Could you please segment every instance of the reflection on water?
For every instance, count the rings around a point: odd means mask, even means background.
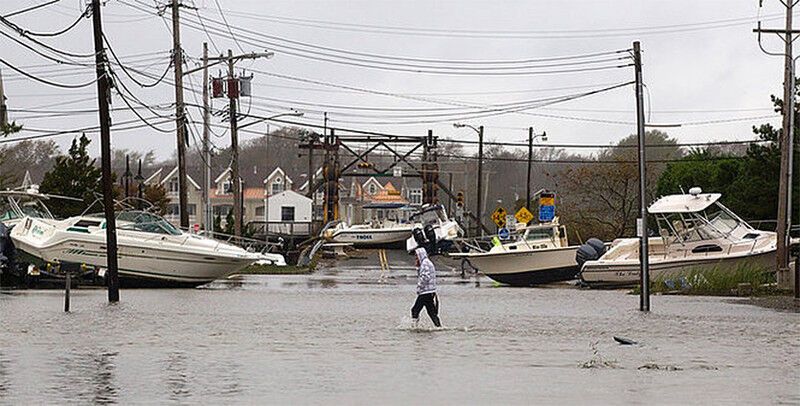
[[[782,313],[716,298],[653,296],[651,314],[638,313],[638,297],[619,292],[572,289],[524,289],[496,288],[484,278],[441,277],[439,294],[444,329],[434,329],[423,312],[419,329],[411,326],[408,312],[415,298],[413,269],[396,266],[383,276],[379,269],[362,264],[316,275],[247,276],[191,290],[125,290],[120,305],[107,306],[104,291],[75,291],[72,314],[62,314],[63,292],[26,291],[0,299],[0,403],[22,404],[99,403],[289,403],[342,404],[431,403],[437,404],[580,403],[800,403],[798,361],[800,357],[800,321],[797,314]],[[639,343],[621,347],[612,339],[617,334]]]
[[[60,397],[65,400],[80,402],[89,402],[97,404],[112,404],[118,401],[118,389],[115,379],[115,368],[114,359],[118,353],[105,351],[74,350],[55,357],[50,363],[54,370],[52,383],[49,388],[49,392]]]

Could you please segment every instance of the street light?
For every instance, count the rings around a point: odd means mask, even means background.
[[[530,212],[531,208],[530,202],[531,200],[531,183],[532,169],[533,147],[533,142],[538,138],[545,142],[548,140],[546,132],[539,134],[534,135],[533,131],[533,127],[529,127],[529,141],[528,145],[529,149],[528,154],[527,179],[526,190],[526,201],[525,206]]]
[[[482,218],[482,178],[483,156],[483,134],[484,126],[475,127],[469,124],[457,123],[453,123],[454,128],[470,128],[478,134],[478,159],[477,194],[477,209],[475,219],[482,235],[484,229],[481,218]]]

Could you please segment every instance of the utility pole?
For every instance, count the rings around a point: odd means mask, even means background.
[[[172,9],[173,55],[173,62],[175,81],[176,119],[177,151],[179,186],[179,201],[180,223],[181,227],[185,228],[189,228],[189,217],[187,199],[186,149],[186,139],[185,112],[183,94],[183,61],[180,40],[179,9],[181,7],[180,0],[172,0],[171,9]]]
[[[2,76],[2,72],[0,69],[0,128],[5,128],[8,124],[8,116],[7,111],[6,98],[4,92],[3,81]]]
[[[123,176],[124,180],[124,195],[126,199],[127,198],[131,195],[129,193],[130,181],[132,174],[130,170],[129,156],[130,155],[126,154],[126,168]]]
[[[96,69],[101,146],[101,164],[103,200],[106,225],[106,246],[107,270],[106,274],[108,291],[108,300],[113,303],[119,301],[119,286],[116,229],[111,164],[110,118],[109,109],[109,82],[106,67],[107,60],[104,48],[100,7],[100,0],[92,0],[91,4],[93,20],[94,46],[96,57]]]
[[[528,131],[529,133],[528,148],[527,171],[526,194],[526,200],[525,205],[526,209],[531,210],[530,204],[531,200],[531,184],[532,168],[533,146],[533,137],[534,139],[533,127],[529,127]]]
[[[482,196],[482,191],[483,187],[482,183],[483,175],[482,177],[483,169],[483,146],[484,126],[480,125],[478,129],[479,144],[478,149],[478,162],[477,187],[476,216],[480,235],[484,236],[483,225]]]
[[[208,67],[208,44],[204,41],[203,46],[203,88],[202,92],[203,102],[203,148],[204,174],[204,185],[203,194],[205,210],[204,215],[205,230],[211,239],[214,235],[213,208],[211,204],[211,163],[210,132],[210,118],[209,97],[208,86],[209,88]]]
[[[777,226],[776,267],[779,275],[784,274],[789,275],[789,243],[790,239],[793,172],[795,109],[795,60],[793,56],[793,47],[794,35],[800,33],[800,30],[793,30],[793,7],[796,0],[780,1],[786,6],[785,29],[762,29],[759,21],[758,29],[752,30],[758,34],[759,45],[764,53],[771,55],[784,57],[784,85],[782,135],[778,138],[781,154],[779,180]],[[761,45],[761,33],[777,34],[784,41],[785,49],[783,54],[768,52]],[[800,277],[800,267],[795,266],[795,298],[800,298],[800,285],[798,281]]]
[[[650,311],[650,306],[649,249],[647,227],[646,169],[645,140],[645,118],[644,114],[642,68],[640,43],[636,40],[633,44],[635,71],[635,84],[636,100],[638,147],[639,185],[639,212],[640,218],[638,219],[637,230],[640,240],[639,252],[640,262],[640,311]]]
[[[229,114],[231,137],[231,147],[232,153],[231,174],[233,187],[234,235],[241,238],[242,232],[242,189],[241,180],[239,172],[239,154],[237,124],[237,102],[239,94],[239,89],[238,82],[234,75],[234,60],[232,50],[228,49],[228,80],[227,80],[229,104]]]

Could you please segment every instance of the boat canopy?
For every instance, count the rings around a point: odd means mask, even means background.
[[[692,213],[701,212],[719,200],[722,195],[718,193],[701,193],[697,194],[681,194],[664,196],[655,201],[647,210],[651,214],[684,213]]]

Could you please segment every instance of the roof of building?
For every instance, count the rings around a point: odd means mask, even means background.
[[[281,167],[276,167],[265,179],[264,177],[263,183],[266,184],[268,180],[272,178],[277,175],[281,175],[285,177],[287,183],[291,184],[295,183],[293,181],[286,173]]]

